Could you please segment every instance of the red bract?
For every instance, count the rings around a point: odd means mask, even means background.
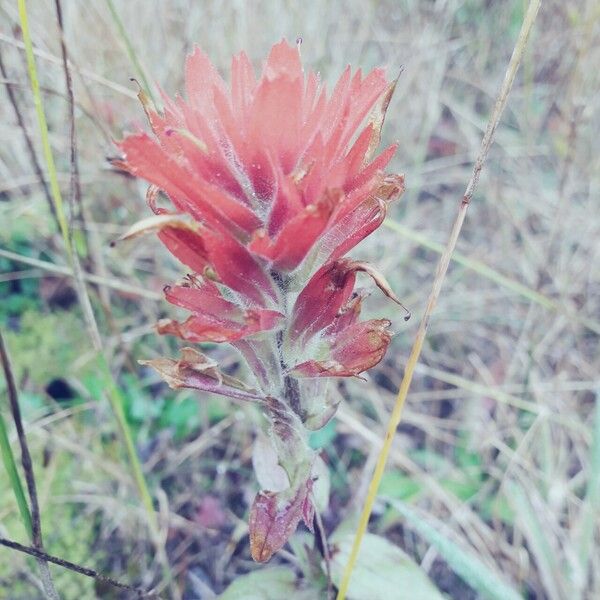
[[[381,360],[390,342],[389,320],[358,321],[362,297],[352,292],[358,272],[368,273],[387,296],[397,300],[381,275],[370,266],[345,258],[346,253],[383,223],[389,202],[403,191],[403,177],[383,173],[397,146],[391,145],[375,157],[385,114],[394,88],[379,68],[364,76],[347,68],[329,95],[315,72],[303,72],[298,49],[283,41],[272,48],[258,80],[245,53],[233,57],[230,86],[198,48],[187,59],[185,72],[187,100],[163,96],[164,110],[160,113],[139,93],[154,134],[138,133],[125,138],[119,145],[124,157],[115,164],[151,183],[147,200],[154,214],[132,228],[126,238],[153,230],[176,258],[193,271],[181,284],[164,289],[168,301],[192,313],[185,321],[163,320],[158,330],[192,342],[230,342],[241,352],[254,376],[253,389],[228,382],[204,356],[186,348],[181,360],[161,359],[149,362],[175,387],[191,387],[261,403],[270,421],[274,451],[291,484],[286,490],[260,492],[251,511],[250,532],[254,559],[264,561],[283,545],[302,517],[312,526],[312,466],[315,454],[307,445],[308,430],[323,426],[336,410],[320,386],[307,384],[308,379],[358,375]],[[157,198],[161,192],[172,206],[160,209]]]

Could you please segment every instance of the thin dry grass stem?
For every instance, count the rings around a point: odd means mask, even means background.
[[[137,99],[136,93],[124,86],[99,75],[88,69],[77,69],[80,75],[90,80],[98,83],[120,94],[135,100]],[[32,46],[32,54],[46,61],[60,65],[61,59],[48,52]],[[26,44],[5,34],[0,31],[0,41],[21,49],[26,51]],[[70,64],[71,68],[75,66]]]
[[[68,54],[64,36],[64,29],[61,4],[59,0],[55,0],[55,4],[60,36],[61,54],[66,83],[67,96],[69,111],[70,167],[69,222],[69,231],[71,238],[71,244],[73,244],[75,214],[80,222],[82,233],[85,235],[87,231],[83,210],[81,188],[79,173],[79,167],[77,155],[77,143],[75,127],[74,109],[75,105],[71,73],[68,64]],[[89,245],[86,239],[86,246],[90,246]]]
[[[15,425],[21,451],[21,459],[31,504],[31,532],[34,545],[38,548],[42,548],[42,542],[39,507],[31,457],[28,446],[22,420],[18,398],[18,394],[10,362],[2,333],[0,331],[0,358],[7,386],[8,398],[11,411]]]
[[[8,435],[8,427],[0,410],[0,455],[16,500],[21,519],[28,534],[31,532],[31,516],[28,504],[25,495],[24,489],[17,469],[15,457],[11,447]]]
[[[24,428],[18,398],[18,393],[5,343],[0,331],[0,358],[6,382],[10,407],[13,418],[21,452],[21,461],[25,477],[30,503],[31,529],[31,536],[34,547],[39,551],[43,551],[43,544],[40,513],[33,466]],[[40,559],[38,561],[44,592],[49,600],[60,600],[55,588],[46,560]]]
[[[70,211],[70,235],[74,236],[74,225],[76,210],[81,232],[85,239],[86,246],[91,255],[94,267],[99,271],[101,275],[105,275],[106,271],[96,232],[87,226],[87,218],[82,196],[77,148],[77,142],[74,113],[75,101],[71,71],[69,67],[69,58],[64,33],[62,8],[59,0],[55,0],[55,4],[59,28],[63,69],[65,74],[68,104],[69,108],[70,148],[70,199],[69,203]],[[105,287],[100,287],[98,291],[109,323],[113,323],[111,313],[109,309],[110,303],[110,297]]]
[[[47,182],[45,178],[34,147],[33,142],[29,134],[14,91],[12,83],[10,83],[7,70],[4,63],[3,54],[0,47],[0,72],[2,76],[6,81],[5,85],[8,97],[16,117],[18,125],[22,132],[25,143],[34,171],[40,182],[50,211],[60,230],[60,226]]]
[[[564,314],[571,320],[581,324],[592,332],[600,334],[600,322],[585,317],[566,306],[532,288],[531,288],[512,278],[504,275],[483,262],[465,255],[459,252],[454,252],[451,260],[503,287],[544,308]],[[384,225],[420,245],[441,255],[445,250],[444,246],[430,239],[426,236],[403,225],[391,219],[386,219]]]
[[[138,75],[142,81],[145,90],[154,104],[155,102],[154,96],[153,94],[144,70],[139,60],[127,33],[127,32],[112,0],[105,0],[114,22],[125,45],[128,55],[136,70]]]
[[[348,562],[345,568],[336,600],[344,600],[348,591],[351,575],[357,560],[362,540],[365,534],[395,433],[400,422],[403,407],[422,348],[434,309],[441,292],[442,286],[465,219],[468,207],[478,183],[481,171],[486,159],[518,69],[526,47],[529,36],[541,4],[541,0],[531,0],[523,20],[522,26],[486,129],[472,173],[459,207],[445,250],[440,259],[425,311],[419,325],[392,413],[390,417],[382,448],[371,480]]]
[[[82,274],[84,280],[97,285],[111,288],[126,294],[130,294],[153,300],[162,300],[163,296],[159,293],[129,284],[114,278],[104,277],[90,273],[84,272]],[[57,275],[62,275],[74,277],[73,271],[67,267],[56,265],[50,262],[18,254],[4,249],[0,249],[0,256],[8,259],[12,261],[23,263],[43,270],[48,273],[53,273]]]
[[[124,442],[132,471],[133,478],[146,511],[148,522],[155,545],[156,543],[166,571],[166,559],[163,546],[159,546],[160,530],[153,503],[137,453],[125,414],[122,397],[104,354],[101,338],[85,283],[83,272],[66,218],[54,160],[48,137],[48,129],[41,97],[29,27],[25,0],[19,0],[18,5],[21,25],[27,58],[29,74],[49,176],[53,200],[59,220],[67,254],[72,267],[76,291],[81,306],[89,336],[98,360],[98,369],[106,384],[108,397]],[[71,89],[69,94],[70,118],[74,120],[74,108]],[[63,54],[63,67],[68,74],[69,66],[67,57]],[[73,137],[75,132],[72,126],[71,131]],[[76,189],[72,182],[71,191]],[[67,77],[67,85],[72,80]],[[74,136],[70,143],[74,144]]]
[[[11,540],[0,537],[0,545],[31,556],[43,561],[49,562],[87,577],[93,578],[98,581],[132,593],[134,598],[148,598],[157,599],[160,597],[153,592],[147,592],[101,574],[94,570],[51,555],[37,548],[23,545]]]
[[[113,393],[113,408],[126,445],[138,490],[146,508],[148,519],[154,542],[163,571],[163,575],[173,598],[178,598],[179,594],[173,583],[168,560],[160,533],[160,528],[149,492],[124,412],[122,400],[105,357],[101,338],[84,280],[83,273],[74,242],[72,221],[69,228],[69,241],[75,282],[89,332]],[[69,109],[70,149],[70,191],[69,204],[72,216],[76,205],[81,207],[82,203],[79,176],[74,109],[75,104],[67,50],[63,34],[62,10],[60,0],[55,0],[56,11],[61,35],[61,49]]]

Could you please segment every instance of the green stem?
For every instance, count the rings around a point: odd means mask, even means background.
[[[154,104],[155,100],[152,91],[143,69],[135,51],[122,21],[116,9],[112,0],[106,0],[107,5],[124,44],[128,55],[138,75],[142,82],[144,89]]]
[[[50,176],[50,187],[61,232],[66,248],[70,249],[68,229],[68,223],[66,218],[60,189],[56,175],[56,168],[49,141],[48,130],[40,89],[35,62],[26,9],[25,0],[18,0],[18,7],[22,33],[25,49],[28,71],[43,149],[44,156]]]
[[[12,488],[14,493],[22,520],[29,536],[32,534],[32,521],[29,506],[26,499],[23,486],[17,470],[15,458],[9,441],[6,423],[0,412],[0,452]]]
[[[104,380],[108,382],[108,398],[115,417],[126,448],[137,489],[148,516],[152,533],[156,537],[158,536],[159,528],[158,520],[154,508],[153,503],[137,453],[130,428],[125,415],[124,406],[124,400],[121,392],[115,382],[107,361],[103,353],[99,353],[98,357],[98,361]]]

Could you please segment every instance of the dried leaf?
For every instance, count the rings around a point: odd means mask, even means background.
[[[153,127],[154,123],[154,117],[156,114],[156,110],[140,83],[134,78],[131,78],[130,81],[134,82],[138,87],[138,91],[137,96],[139,100],[148,119],[149,124]]]
[[[177,389],[182,388],[189,388],[212,392],[234,398],[245,400],[263,400],[262,396],[256,391],[246,386],[240,381],[219,371],[215,362],[193,348],[182,348],[180,360],[165,358],[137,361],[141,364],[150,366],[156,370],[171,388]]]
[[[375,197],[380,200],[385,201],[386,204],[404,193],[405,189],[405,178],[403,174],[389,174],[386,175],[374,194]]]
[[[399,77],[388,85],[387,89],[382,95],[377,103],[373,108],[369,119],[369,123],[372,127],[373,132],[371,138],[367,152],[366,151],[364,162],[368,163],[381,142],[381,133],[387,111]]]
[[[309,519],[314,512],[311,513],[311,504],[309,496],[312,480],[309,480],[300,486],[295,495],[291,499],[288,492],[278,493],[261,491],[257,495],[251,508],[249,520],[250,543],[252,557],[257,562],[267,562],[273,554],[282,548],[296,529],[300,519]]]
[[[407,312],[407,316],[405,316],[405,320],[409,319],[411,315],[410,311],[405,307],[401,301],[396,295],[382,273],[378,271],[375,267],[365,262],[354,262],[352,263],[354,271],[364,272],[371,276],[377,286],[385,295],[403,308]]]
[[[193,221],[186,219],[183,215],[173,214],[157,214],[141,220],[131,226],[129,230],[115,241],[112,245],[117,242],[129,240],[151,233],[157,233],[166,228],[171,228],[187,230],[197,233],[200,229],[199,225]]]

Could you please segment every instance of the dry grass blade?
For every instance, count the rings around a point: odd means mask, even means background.
[[[91,273],[83,272],[82,275],[85,281],[110,288],[124,293],[142,297],[153,300],[163,300],[163,295],[157,292],[135,286],[124,282],[114,278],[102,277]],[[74,277],[73,271],[67,267],[54,264],[53,263],[18,254],[7,250],[0,249],[0,256],[8,259],[12,261],[23,263],[45,271],[49,273]]]
[[[2,55],[2,51],[0,51],[0,72],[2,76],[7,82],[5,85],[8,97],[13,109],[18,124],[23,134],[27,150],[34,170],[42,186],[49,209],[59,228],[60,226],[50,192],[35,150],[32,140],[26,127],[25,121],[22,114],[12,85],[8,80],[9,79]]]
[[[513,505],[528,545],[539,569],[545,585],[546,594],[550,600],[560,600],[564,598],[573,598],[577,597],[572,588],[568,579],[561,577],[563,570],[559,555],[555,549],[558,543],[553,534],[552,530],[544,520],[545,514],[540,508],[539,498],[534,497],[530,490],[526,490],[518,483],[512,482],[508,491],[508,496],[512,505]]]
[[[589,575],[592,551],[594,543],[595,524],[597,523],[600,512],[600,391],[597,391],[595,401],[595,409],[593,419],[592,441],[590,449],[589,467],[590,477],[585,496],[580,517],[573,531],[573,537],[578,555],[580,572],[576,574],[576,580],[582,587]]]
[[[391,414],[383,445],[373,474],[348,563],[345,568],[337,599],[344,600],[348,590],[353,569],[357,559],[362,539],[367,529],[370,516],[391,447],[393,438],[400,421],[403,407],[422,348],[432,314],[440,294],[447,270],[465,219],[468,206],[478,182],[483,165],[486,159],[524,52],[528,38],[540,7],[540,0],[532,0],[529,5],[501,87],[488,123],[474,167],[463,197],[445,250],[440,260],[424,314],[419,326],[400,387],[395,405]]]
[[[600,323],[582,316],[568,309],[553,299],[531,288],[512,278],[506,276],[479,260],[471,258],[458,252],[453,252],[452,261],[521,296],[526,299],[547,309],[565,314],[572,320],[581,324],[592,332],[600,334]],[[444,246],[413,230],[391,219],[386,219],[384,225],[420,245],[441,255],[444,251]]]
[[[406,504],[390,499],[385,499],[392,508],[398,511],[412,528],[435,548],[456,573],[483,597],[493,600],[522,600],[522,596],[511,587],[504,579],[500,577],[483,562],[470,550],[462,547],[444,533],[444,524],[440,521],[430,522],[421,514],[414,512]]]
[[[166,550],[160,540],[160,529],[151,497],[137,453],[123,407],[124,403],[103,351],[102,342],[83,276],[83,272],[74,241],[72,228],[69,230],[69,238],[75,282],[90,334],[99,358],[100,365],[106,376],[110,391],[109,396],[112,400],[113,409],[124,440],[137,488],[146,509],[149,524],[163,571],[165,580],[171,587],[172,579]],[[70,208],[73,215],[75,204],[81,206],[81,191],[78,166],[74,109],[75,105],[72,80],[69,65],[68,54],[64,36],[62,13],[60,0],[55,0],[56,11],[61,35],[61,51],[68,98],[70,134]],[[178,590],[172,585],[171,594],[174,599],[179,597]]]

